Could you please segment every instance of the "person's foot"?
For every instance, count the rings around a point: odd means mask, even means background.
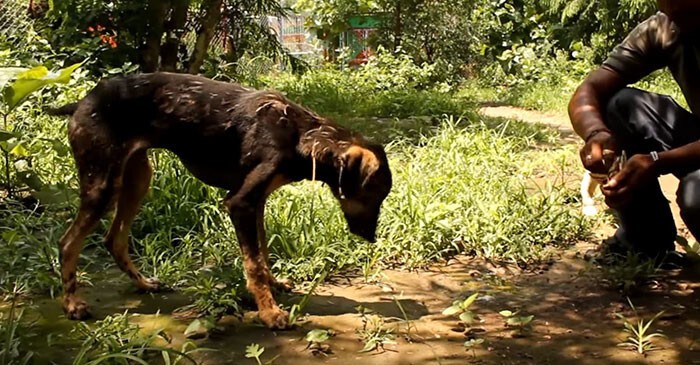
[[[665,270],[673,270],[680,269],[691,266],[692,264],[691,260],[684,253],[676,251],[669,251],[662,255],[656,259],[659,268]]]
[[[632,247],[614,236],[612,236],[602,241],[603,242],[594,249],[587,250],[584,254],[584,259],[587,261],[594,261],[601,264],[609,265],[624,259],[629,252],[633,251]]]
[[[674,251],[659,252],[655,253],[640,252],[636,250],[630,245],[622,241],[616,237],[612,236],[604,240],[603,243],[594,249],[589,250],[584,253],[584,259],[602,265],[611,266],[623,262],[628,258],[629,254],[637,254],[641,260],[653,260],[659,269],[668,270],[680,269],[691,265],[692,264],[688,257],[682,252]]]

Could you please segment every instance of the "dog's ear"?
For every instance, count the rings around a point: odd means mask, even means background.
[[[353,145],[346,150],[340,157],[341,171],[339,179],[342,192],[346,197],[351,197],[357,195],[366,185],[374,173],[376,173],[380,166],[380,162],[376,154],[372,151],[361,146]]]

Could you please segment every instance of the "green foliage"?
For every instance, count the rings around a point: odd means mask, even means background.
[[[368,64],[355,69],[336,70],[333,66],[310,71],[302,75],[276,74],[263,78],[268,86],[284,91],[289,97],[322,114],[337,116],[388,117],[404,118],[410,116],[423,115],[438,116],[443,114],[460,115],[471,111],[468,104],[454,99],[450,93],[446,93],[447,85],[434,85],[435,67],[427,64],[418,67],[407,55],[396,55],[380,50],[377,57],[371,59]]]
[[[534,319],[535,315],[517,315],[520,313],[518,311],[514,312],[507,310],[503,310],[498,313],[504,318],[505,326],[514,329],[514,336],[521,337],[528,335],[532,329],[531,324]]]
[[[443,310],[442,314],[450,316],[453,315],[459,315],[459,318],[464,324],[468,326],[472,324],[476,318],[476,316],[470,309],[470,307],[478,297],[478,293],[475,293],[463,300],[453,302],[453,305]]]
[[[619,290],[623,295],[627,295],[636,291],[649,282],[658,276],[658,267],[655,260],[646,258],[634,252],[629,252],[623,256],[619,255],[609,258],[612,262],[605,262],[599,265],[601,278],[602,282],[612,289]]]
[[[294,8],[298,11],[311,13],[312,17],[307,20],[306,27],[316,32],[320,39],[327,38],[338,34],[348,29],[347,19],[350,15],[371,13],[380,10],[378,2],[374,0],[342,0],[338,1],[328,0],[324,1],[312,0],[299,0],[295,2]]]
[[[618,344],[618,346],[628,348],[635,351],[641,355],[645,355],[649,352],[658,349],[651,341],[655,338],[667,337],[665,335],[655,332],[650,332],[650,327],[664,313],[663,311],[658,313],[648,320],[640,318],[635,322],[632,321],[626,317],[621,313],[616,313],[616,316],[623,321],[624,328],[623,330],[628,336],[624,342]],[[628,297],[628,302],[633,311],[635,316],[639,317],[638,312]]]
[[[4,300],[9,302],[9,310],[6,312],[0,312],[0,339],[3,339],[0,343],[0,364],[15,365],[24,365],[31,364],[34,353],[24,348],[25,342],[24,336],[27,331],[27,325],[23,322],[24,308],[19,308],[19,296],[23,294],[24,288],[16,282],[13,287],[11,293],[5,296]]]
[[[375,350],[385,352],[384,346],[387,345],[396,344],[393,329],[386,328],[384,319],[380,315],[374,314],[369,310],[362,307],[357,307],[363,324],[362,328],[356,330],[365,346],[358,352],[370,352]]]
[[[26,71],[17,68],[1,69],[0,89],[3,96],[3,110],[1,110],[3,125],[0,131],[0,149],[3,153],[4,161],[4,182],[9,197],[13,199],[16,188],[13,184],[12,177],[12,168],[16,170],[17,179],[29,187],[36,198],[41,199],[43,203],[52,203],[63,202],[68,198],[68,194],[59,185],[46,185],[40,178],[37,172],[31,168],[27,161],[31,159],[30,152],[23,144],[23,140],[32,140],[36,137],[21,132],[21,129],[10,124],[11,117],[16,108],[22,104],[32,94],[51,84],[67,84],[71,79],[71,75],[81,64],[76,64],[51,73],[45,66],[38,66]],[[64,153],[68,151],[59,140],[52,140],[52,146],[59,153]]]
[[[554,36],[561,41],[564,46],[569,46],[574,43],[581,42],[593,46],[596,50],[594,61],[600,62],[615,44],[619,43],[635,26],[655,12],[657,8],[655,0],[590,1],[576,0],[567,1],[563,0],[544,0],[543,3],[550,13],[560,17],[561,25],[557,28],[553,28]]]
[[[308,332],[304,339],[308,342],[307,347],[313,355],[322,355],[326,356],[331,353],[330,345],[325,343],[336,334],[331,330],[315,329]]]
[[[252,343],[246,347],[245,358],[251,358],[255,359],[258,365],[269,365],[274,363],[276,357],[268,361],[263,363],[260,357],[264,352],[265,348],[256,343]]]
[[[120,364],[126,365],[136,363],[146,365],[153,362],[158,357],[167,364],[177,364],[182,363],[197,364],[189,355],[198,351],[191,342],[183,346],[183,352],[158,345],[158,343],[169,344],[170,338],[165,332],[158,330],[151,333],[145,333],[136,325],[129,322],[127,312],[109,316],[91,326],[84,322],[79,322],[72,332],[77,338],[82,339],[82,345],[73,361],[73,365]]]

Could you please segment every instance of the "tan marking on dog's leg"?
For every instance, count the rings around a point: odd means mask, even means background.
[[[270,267],[269,254],[269,249],[264,226],[264,203],[260,205],[257,211],[256,227],[260,250],[263,257],[263,261],[268,281],[270,286],[276,289],[287,293],[293,289],[292,283],[286,279],[279,280],[272,275]]]
[[[157,280],[144,277],[133,263],[129,255],[129,236],[131,224],[139,210],[142,201],[149,189],[152,176],[152,169],[149,163],[145,150],[138,152],[129,159],[124,170],[122,181],[122,187],[119,197],[115,216],[109,231],[105,238],[105,245],[122,271],[127,274],[139,289],[147,291],[157,291],[160,286]]]
[[[263,216],[259,212],[260,204],[264,204],[264,195],[269,184],[273,177],[271,173],[275,166],[265,165],[260,165],[249,173],[242,187],[234,194],[230,192],[225,201],[232,221],[236,229],[237,236],[242,253],[248,289],[254,297],[257,305],[259,318],[270,328],[283,329],[289,326],[289,314],[278,306],[271,292],[269,271],[258,237],[258,230],[265,227],[262,223],[258,223],[258,217]]]
[[[81,320],[90,317],[87,303],[77,295],[77,283],[76,272],[78,259],[85,239],[94,228],[101,217],[107,210],[111,196],[105,196],[111,193],[96,188],[81,198],[81,205],[78,213],[74,221],[59,241],[59,253],[61,265],[61,274],[64,293],[63,305],[64,311],[69,319]]]

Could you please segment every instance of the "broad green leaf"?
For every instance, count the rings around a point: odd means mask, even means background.
[[[442,314],[450,316],[462,312],[462,310],[458,305],[454,305],[450,307],[449,307],[444,310],[443,310]]]
[[[70,153],[70,148],[60,140],[58,139],[54,139],[52,140],[51,141],[52,147],[57,154],[62,157],[68,155],[69,151]]]
[[[22,145],[18,143],[18,144],[14,146],[10,152],[10,154],[20,157],[25,157],[29,155],[29,153]]]
[[[63,204],[71,201],[72,195],[70,191],[67,191],[52,185],[37,191],[32,191],[31,194],[33,196],[43,204],[46,205],[54,205]]]
[[[248,358],[258,358],[265,350],[265,348],[260,346],[259,344],[254,343],[246,347],[246,352],[245,357]]]
[[[462,306],[463,309],[468,309],[474,302],[477,298],[478,297],[478,293],[475,293],[473,294],[465,300]]]
[[[12,138],[15,138],[16,136],[16,135],[10,132],[3,130],[0,129],[0,142],[6,141]]]
[[[507,319],[506,323],[509,325],[514,325],[525,326],[529,324],[534,318],[534,314],[529,316],[515,317],[511,317]]]
[[[484,339],[473,339],[466,341],[464,344],[465,347],[470,348],[481,344],[484,343]]]
[[[358,352],[363,353],[372,351],[378,347],[379,341],[375,339],[371,339],[366,342],[364,347]]]
[[[184,335],[188,338],[193,338],[197,336],[205,337],[208,332],[215,327],[216,324],[212,321],[208,319],[204,318],[199,318],[201,319],[196,319],[190,323],[190,325],[185,329]]]
[[[19,74],[27,70],[26,68],[10,67],[2,67],[0,70],[0,90],[3,89],[6,84],[11,80],[15,78]]]
[[[514,315],[514,313],[512,311],[508,310],[502,310],[504,311],[500,311],[499,314],[504,317],[510,317]]]
[[[460,314],[459,318],[463,323],[467,325],[471,325],[474,321],[475,320],[475,316],[473,312],[469,311],[467,311]]]
[[[525,325],[529,324],[534,319],[534,315],[528,315],[530,316],[520,317],[521,323],[523,323]]]
[[[18,180],[25,184],[33,190],[36,191],[40,191],[44,189],[45,185],[39,176],[34,171],[30,170],[25,170],[27,171],[22,171],[17,173]]]
[[[306,336],[306,340],[307,342],[316,343],[321,343],[327,341],[330,337],[329,330],[315,329],[310,331],[309,331]]]
[[[17,75],[17,80],[3,90],[3,98],[5,102],[11,110],[21,104],[29,95],[47,85],[57,83],[67,83],[70,79],[72,72],[76,70],[82,64],[75,64],[71,66],[55,72],[49,72],[45,66],[39,66],[24,72]]]

